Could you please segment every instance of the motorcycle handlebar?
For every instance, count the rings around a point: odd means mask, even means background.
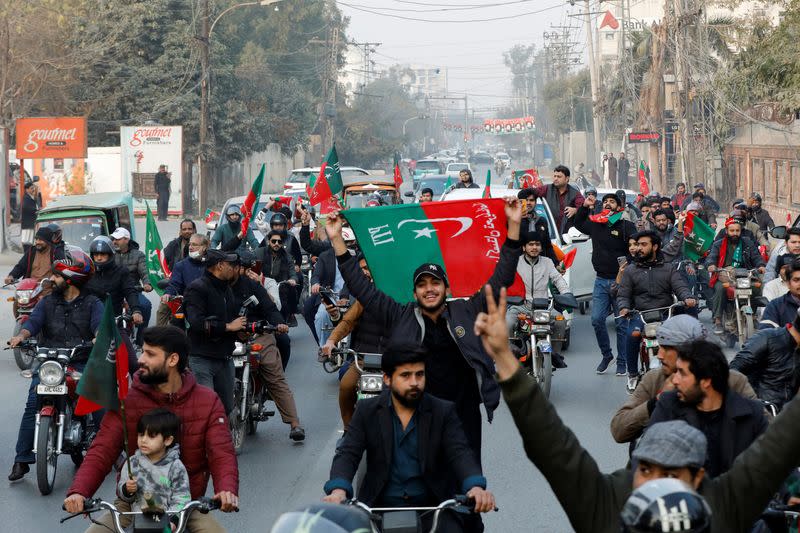
[[[258,321],[254,322],[250,322],[246,323],[244,330],[245,332],[258,335],[270,333],[274,333],[277,331],[277,327],[272,325],[265,321]]]

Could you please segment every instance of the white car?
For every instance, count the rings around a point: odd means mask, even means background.
[[[572,267],[566,271],[564,277],[568,284],[572,293],[581,304],[580,311],[584,314],[592,297],[595,278],[595,272],[591,263],[592,243],[589,237],[573,227],[566,233],[561,235],[557,234],[554,219],[544,199],[538,199],[536,206],[537,213],[546,219],[549,227],[551,241],[556,244],[565,254],[576,247],[577,251]],[[441,196],[440,201],[449,200],[477,199],[482,197],[485,186],[480,184],[479,188],[465,189],[452,189]],[[492,198],[502,198],[508,196],[516,197],[520,189],[510,189],[505,185],[498,185],[492,184],[490,190]]]
[[[505,163],[506,167],[510,167],[511,159],[510,155],[504,152],[497,152],[495,155],[495,159],[498,160],[502,161]]]
[[[453,177],[458,178],[460,171],[465,170],[472,171],[471,167],[469,163],[461,162],[455,163],[449,163],[446,168],[445,175]]]
[[[291,190],[298,190],[305,191],[307,185],[311,176],[318,176],[320,172],[320,167],[307,167],[292,170],[290,175],[284,187],[284,191],[288,194]],[[370,176],[366,170],[356,167],[341,167],[340,170],[343,180],[353,177],[360,176]]]

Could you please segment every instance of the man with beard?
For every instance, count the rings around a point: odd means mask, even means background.
[[[70,248],[65,252],[66,258],[54,261],[51,273],[52,293],[44,297],[36,306],[17,336],[10,339],[9,344],[14,348],[24,340],[42,333],[41,345],[50,348],[70,348],[89,345],[93,340],[103,313],[103,304],[98,298],[85,291],[84,286],[94,275],[94,266],[90,258],[78,248]],[[38,372],[34,372],[18,434],[15,461],[8,479],[13,482],[21,479],[30,469],[29,465],[35,463],[36,456],[33,452],[39,378]],[[88,347],[77,352],[69,364],[79,371],[83,371],[90,351]]]
[[[409,289],[413,290],[414,302],[401,304],[376,288],[362,272],[355,259],[348,251],[342,232],[343,218],[337,214],[329,214],[326,227],[341,274],[351,294],[363,305],[365,313],[372,314],[392,327],[384,333],[386,337],[395,341],[417,342],[433,355],[427,363],[428,388],[430,393],[440,398],[454,403],[470,445],[480,460],[481,440],[481,424],[480,403],[484,405],[490,423],[499,401],[499,392],[494,377],[494,368],[471,327],[478,313],[486,309],[485,293],[481,291],[466,299],[447,300],[449,284],[446,270],[440,265],[425,262],[415,270]],[[507,237],[500,250],[500,256],[493,274],[487,282],[495,292],[514,283],[520,250],[519,234],[522,215],[521,202],[516,199],[507,199],[505,209],[508,224]]]
[[[253,234],[252,227],[248,227],[246,235],[241,232],[241,224],[242,214],[239,206],[235,205],[230,205],[225,212],[226,222],[218,226],[211,240],[211,248],[220,248],[227,251],[235,252],[241,249],[246,249],[249,244],[250,249],[254,250],[258,247],[259,243]]]
[[[726,236],[713,243],[706,263],[708,271],[712,276],[709,286],[714,289],[712,300],[712,314],[714,321],[714,333],[720,335],[724,331],[722,321],[725,307],[728,302],[724,285],[718,281],[718,269],[730,267],[752,269],[757,268],[762,275],[765,271],[765,263],[756,246],[751,240],[741,236],[742,228],[741,222],[737,219],[729,218],[725,223]]]
[[[257,248],[255,258],[261,262],[261,273],[266,277],[272,279],[280,285],[278,289],[282,314],[285,322],[291,326],[297,326],[295,315],[297,311],[298,295],[295,289],[298,285],[302,285],[302,274],[298,271],[284,244],[287,233],[272,229],[263,241],[268,243],[267,247]]]
[[[163,252],[167,264],[171,272],[177,262],[184,259],[189,256],[189,241],[191,236],[196,233],[196,226],[194,221],[188,218],[181,221],[179,232],[179,236],[168,243]]]
[[[492,511],[495,505],[494,496],[488,492],[479,462],[469,444],[453,404],[426,393],[426,353],[415,346],[397,345],[387,350],[382,358],[384,389],[379,396],[361,402],[333,459],[329,481],[324,486],[327,503],[342,503],[354,494],[352,483],[363,454],[367,453],[366,474],[357,498],[369,507],[404,507],[435,506],[459,493],[464,493],[475,501],[475,511],[479,513]],[[463,516],[448,512],[439,517],[444,520],[438,531],[482,531],[482,525],[476,515]]]
[[[542,198],[546,201],[555,221],[557,231],[561,234],[566,232],[574,223],[576,211],[584,204],[585,199],[578,189],[569,184],[570,176],[570,170],[565,166],[559,165],[554,168],[551,184],[521,189],[518,194],[519,199],[528,199],[535,202],[536,198]]]
[[[750,446],[766,429],[768,424],[761,401],[747,399],[729,389],[729,368],[727,360],[719,345],[703,340],[697,340],[682,348],[678,354],[675,371],[670,379],[676,390],[663,393],[658,400],[650,420],[650,425],[671,420],[683,420],[705,433],[708,444],[705,469],[711,478],[716,478],[729,470],[737,456]]]
[[[641,312],[628,316],[631,310],[645,311],[667,307],[673,304],[673,294],[688,307],[694,307],[697,303],[683,278],[671,263],[665,262],[661,250],[661,240],[654,231],[644,231],[636,234],[637,248],[633,263],[624,270],[618,291],[617,304],[620,316],[628,318],[626,353],[627,359],[626,365],[628,373],[627,388],[629,394],[633,393],[639,378],[639,352],[644,325]],[[666,311],[657,311],[655,316],[647,316],[648,321],[666,319]]]
[[[657,357],[660,363],[660,367],[652,369],[643,375],[634,392],[612,418],[610,426],[612,436],[619,443],[632,442],[639,438],[646,427],[652,414],[659,396],[664,392],[673,389],[671,377],[676,370],[676,363],[679,351],[682,346],[696,340],[704,339],[707,335],[707,330],[697,319],[687,314],[670,317],[658,327],[656,335],[658,342]],[[732,370],[729,377],[729,388],[747,398],[758,399],[747,379],[742,373]]]
[[[668,212],[664,209],[657,209],[652,213],[652,217],[654,226],[654,230],[656,234],[660,239],[663,245],[666,246],[672,239],[675,235],[676,231],[673,225]]]
[[[38,228],[34,238],[34,245],[26,250],[18,262],[4,280],[5,284],[13,283],[15,279],[26,278],[31,278],[40,280],[49,276],[53,261],[64,258],[64,248],[55,246],[53,242],[53,233],[47,226]]]
[[[224,409],[216,393],[210,389],[198,384],[192,372],[188,370],[189,347],[186,335],[174,326],[148,328],[144,332],[144,347],[126,401],[126,421],[128,435],[137,435],[137,423],[143,414],[155,408],[166,408],[175,413],[182,421],[181,458],[189,475],[190,493],[193,500],[205,496],[209,478],[213,480],[215,493],[213,498],[219,501],[224,513],[238,510],[238,466]],[[105,414],[99,431],[75,476],[64,500],[65,509],[72,514],[83,511],[85,498],[92,496],[102,484],[123,449],[122,419],[119,412],[112,410]],[[210,513],[193,512],[189,515],[187,530],[219,533],[225,530]],[[97,519],[86,533],[96,533],[113,531],[112,517],[107,513]],[[126,452],[131,455],[137,450],[136,438],[130,438]],[[114,502],[119,509],[121,500]]]
[[[755,192],[750,195],[749,202],[750,214],[751,220],[757,224],[761,233],[765,235],[776,225],[768,211],[762,208],[762,198],[760,194]]]
[[[480,186],[474,182],[472,173],[470,169],[462,169],[459,173],[459,180],[456,184],[454,188],[456,189],[469,188],[480,188]]]
[[[191,349],[189,364],[199,384],[212,388],[218,393],[227,413],[233,409],[234,364],[231,358],[238,332],[243,330],[246,324],[246,317],[237,316],[238,309],[230,286],[238,260],[238,256],[218,250],[208,250],[206,257],[206,270],[202,276],[187,287],[184,298],[185,320],[187,321]]]
[[[790,263],[785,272],[788,288],[788,292],[781,296],[770,301],[765,309],[759,324],[759,329],[780,328],[793,322],[799,306],[800,306],[800,260],[794,259]]]
[[[614,358],[611,348],[606,323],[606,319],[611,312],[618,316],[618,309],[615,297],[611,290],[619,270],[619,258],[625,258],[628,251],[628,240],[636,233],[634,224],[622,218],[622,207],[619,197],[611,192],[602,197],[603,211],[596,215],[589,215],[589,210],[595,206],[595,200],[587,200],[577,212],[575,219],[575,228],[591,237],[593,246],[592,263],[597,275],[594,283],[592,309],[592,323],[602,358],[596,370],[599,375],[605,373]],[[617,351],[617,375],[625,377],[627,368],[625,356],[626,334],[622,318],[617,318],[616,323]]]

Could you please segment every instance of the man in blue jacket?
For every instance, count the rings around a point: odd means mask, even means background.
[[[355,259],[348,251],[342,235],[342,217],[329,215],[326,230],[334,249],[341,274],[351,294],[364,307],[365,313],[373,314],[394,327],[385,335],[393,341],[417,342],[432,354],[426,365],[427,389],[434,396],[454,403],[470,445],[480,460],[481,440],[481,426],[480,403],[484,404],[489,421],[499,403],[499,388],[494,378],[494,366],[474,332],[472,326],[478,314],[487,310],[484,292],[480,291],[468,299],[447,300],[448,278],[442,266],[428,263],[418,266],[413,277],[414,303],[401,304],[379,290],[362,272]],[[514,281],[521,248],[519,237],[522,209],[521,201],[514,199],[506,204],[506,214],[508,221],[507,239],[503,245],[495,271],[487,283],[498,293],[502,287],[510,287]]]

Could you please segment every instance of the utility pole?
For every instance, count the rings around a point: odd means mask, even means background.
[[[590,4],[590,0],[585,0],[585,28],[588,45],[589,68],[592,103],[594,151],[591,155],[591,163],[594,168],[598,168],[598,154],[602,148],[601,137],[601,126],[599,114],[597,107],[599,98],[599,73],[598,64],[596,60]]]
[[[335,125],[334,120],[336,113],[337,62],[338,52],[339,29],[337,25],[333,25],[329,35],[328,43],[329,47],[326,63],[326,74],[323,89],[324,95],[323,99],[322,110],[324,121],[324,133],[322,141],[322,149],[323,155],[328,152],[334,143]]]
[[[683,181],[694,176],[694,170],[693,123],[691,117],[689,93],[689,74],[685,57],[688,38],[687,31],[687,0],[674,0],[676,27],[674,34],[675,48],[676,52],[675,59],[676,78],[678,90],[679,111],[681,134],[681,168]]]
[[[209,47],[210,21],[209,0],[201,0],[202,21],[200,41],[201,52],[200,56],[201,68],[201,92],[200,113],[199,150],[197,156],[198,177],[196,182],[198,201],[198,214],[202,215],[207,207],[209,180],[208,164],[209,154],[209,145],[213,143],[213,132],[210,127],[209,89],[210,73]]]

